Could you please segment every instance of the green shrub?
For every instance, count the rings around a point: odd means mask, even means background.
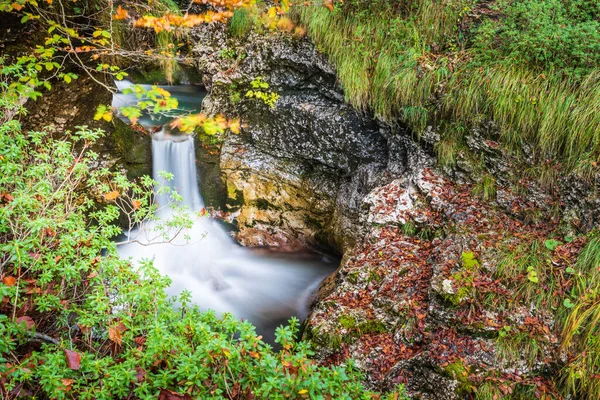
[[[338,399],[368,399],[373,397],[361,384],[362,376],[350,361],[343,366],[323,367],[311,360],[312,353],[307,343],[297,341],[298,321],[292,318],[289,327],[279,327],[275,338],[282,348],[277,353],[257,335],[254,327],[227,314],[220,318],[189,303],[191,294],[185,291],[177,299],[168,299],[164,289],[171,283],[147,261],[136,267],[118,257],[113,239],[122,230],[112,223],[124,211],[134,224],[155,218],[156,205],[152,202],[154,181],[148,178],[131,183],[122,175],[95,168],[98,156],[88,149],[102,132],[81,128],[67,137],[59,137],[56,133],[36,132],[24,135],[15,120],[0,126],[0,298],[5,299],[0,306],[0,378],[8,396],[35,394],[47,398],[108,399],[130,398],[153,399],[170,392],[179,393],[181,398],[221,399],[246,398],[252,394],[258,399],[319,398],[326,392]],[[176,215],[157,230],[160,237],[167,238],[180,228],[185,229],[191,226],[185,211],[177,206],[178,195],[170,192]]]
[[[526,63],[534,67],[549,70],[556,74],[564,74],[580,78],[584,76],[600,64],[600,3],[595,1],[527,0],[508,1],[503,0],[496,2],[495,8],[503,15],[498,19],[487,19],[475,33],[476,49],[482,53],[482,58],[486,60],[494,60],[500,57],[506,57],[505,63]]]

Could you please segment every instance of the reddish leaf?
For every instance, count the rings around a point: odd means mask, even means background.
[[[16,322],[20,324],[21,323],[25,323],[27,327],[27,329],[31,330],[32,329],[35,327],[35,323],[31,317],[27,316],[24,316],[17,318]]]
[[[74,382],[74,380],[72,379],[62,378],[61,381],[64,386],[66,391],[70,391],[71,387]]]
[[[68,350],[65,349],[65,353],[68,367],[73,370],[79,370],[80,368],[81,357],[80,354],[74,351]]]
[[[145,370],[140,367],[136,367],[136,380],[139,382],[141,382],[145,380],[147,373]]]
[[[170,390],[166,389],[161,389],[158,400],[191,400],[191,396],[188,394],[180,394]]]

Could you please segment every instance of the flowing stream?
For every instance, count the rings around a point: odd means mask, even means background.
[[[150,240],[152,225],[133,233],[140,242],[119,246],[119,253],[134,260],[153,259],[156,267],[173,280],[168,294],[176,295],[186,288],[192,293],[192,301],[204,309],[211,309],[219,313],[230,312],[253,323],[266,340],[272,342],[275,328],[293,316],[303,319],[308,315],[310,298],[322,280],[336,268],[337,259],[308,252],[293,254],[276,253],[245,248],[238,245],[218,222],[208,217],[197,218],[187,240],[180,234],[173,242],[147,245]],[[194,138],[190,136],[170,136],[162,130],[153,136],[152,146],[153,176],[160,184],[169,186],[178,192],[191,213],[195,216],[204,206],[197,179]],[[115,96],[113,106],[135,103],[137,99],[133,96],[120,94]],[[187,86],[166,88],[183,103],[178,94],[182,91],[187,94],[193,93]],[[159,171],[165,171],[173,174],[173,179],[168,181],[160,178]],[[157,201],[160,206],[167,204],[167,195],[158,195]],[[146,116],[142,122],[156,125],[156,119]],[[167,219],[171,214],[167,209],[159,214],[162,220]],[[190,95],[197,105],[202,100]],[[198,109],[192,105],[189,109]]]

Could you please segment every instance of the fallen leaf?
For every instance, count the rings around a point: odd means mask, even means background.
[[[117,325],[109,328],[109,339],[120,346],[122,344],[123,334],[127,329],[127,328],[122,322]]]
[[[105,194],[104,197],[107,201],[113,201],[117,198],[118,198],[120,194],[119,192],[115,190]]]
[[[23,316],[18,318],[17,318],[16,322],[19,324],[24,323],[26,324],[28,330],[30,330],[34,328],[35,327],[35,323],[31,317],[27,316]]]
[[[81,358],[80,354],[74,351],[65,349],[65,353],[68,367],[73,370],[79,370],[80,368]]]
[[[10,287],[15,285],[16,283],[16,278],[12,276],[8,276],[3,278],[3,284]]]
[[[61,381],[62,383],[65,387],[64,391],[70,391],[71,387],[74,382],[74,380],[72,379],[62,378]]]
[[[136,367],[136,380],[139,382],[141,382],[145,380],[147,373],[145,370],[140,367]]]

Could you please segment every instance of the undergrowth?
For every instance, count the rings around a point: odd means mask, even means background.
[[[552,0],[482,2],[470,0],[450,1],[399,1],[378,0],[369,2],[349,1],[337,3],[331,12],[317,1],[315,7],[299,7],[295,12],[321,51],[325,52],[336,67],[348,101],[360,109],[373,111],[377,115],[388,120],[398,117],[410,126],[416,134],[421,135],[428,125],[439,126],[443,144],[443,163],[453,163],[453,155],[449,145],[461,143],[460,136],[443,128],[450,120],[471,128],[491,118],[499,129],[499,142],[517,155],[525,144],[532,147],[536,161],[550,159],[562,163],[568,171],[583,171],[600,156],[600,40],[597,2],[590,0],[567,2]]]
[[[13,120],[0,126],[0,300],[0,394],[2,398],[28,397],[62,399],[153,399],[157,398],[248,399],[320,398],[325,392],[339,400],[382,398],[366,390],[360,383],[363,377],[351,361],[340,366],[324,367],[311,360],[312,352],[308,343],[297,340],[299,321],[292,319],[289,326],[276,329],[276,341],[283,347],[278,352],[262,341],[250,323],[240,321],[228,314],[218,317],[213,312],[203,312],[190,302],[191,293],[185,292],[175,299],[169,299],[164,291],[171,281],[158,273],[149,259],[135,267],[127,260],[120,259],[112,238],[122,230],[113,223],[123,211],[134,224],[156,219],[153,186],[157,183],[146,177],[138,183],[129,182],[123,175],[94,167],[99,156],[88,149],[102,133],[82,128],[66,137],[50,132],[21,133],[19,123]],[[185,210],[176,208],[172,219],[157,227],[157,234],[166,241],[174,232],[191,227]],[[404,398],[401,389],[385,398]],[[181,196],[170,193],[176,205]]]

